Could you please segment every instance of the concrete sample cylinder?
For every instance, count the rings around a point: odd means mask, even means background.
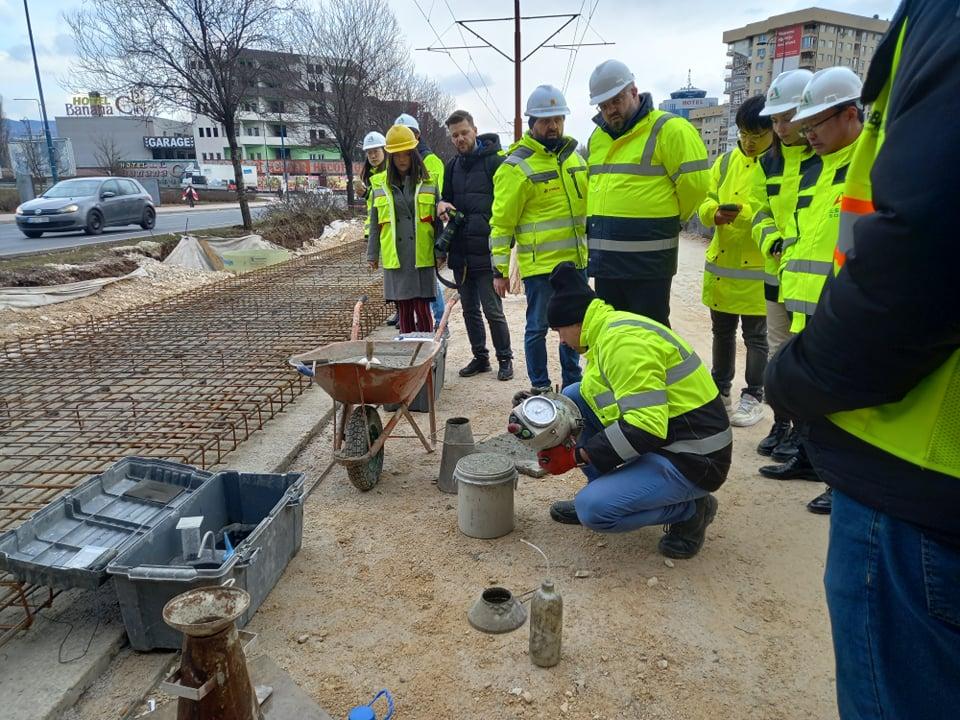
[[[443,492],[453,494],[458,493],[458,484],[454,475],[456,467],[460,459],[475,452],[475,444],[469,419],[464,417],[455,417],[447,420],[445,425],[442,455],[438,480],[438,488]]]
[[[517,484],[518,475],[513,462],[509,457],[498,453],[475,453],[464,457],[458,462],[454,473],[458,484],[458,525],[461,532],[470,537],[485,539],[497,538],[510,533],[514,528],[514,491]]]

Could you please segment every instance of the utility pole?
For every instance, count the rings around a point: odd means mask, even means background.
[[[28,31],[39,96],[39,101],[41,112],[51,173],[52,180],[54,184],[58,182],[58,172],[54,149],[49,127],[38,64],[28,6],[28,0],[24,0],[24,7],[28,29]]]
[[[545,47],[557,49],[574,49],[585,46],[614,45],[612,42],[571,43],[546,45],[546,44],[581,15],[577,13],[573,13],[521,16],[520,0],[514,0],[514,13],[512,17],[485,18],[466,20],[454,20],[460,26],[484,43],[483,45],[433,46],[416,49],[421,51],[447,52],[451,50],[464,49],[490,48],[494,50],[514,65],[514,141],[519,140],[523,133],[522,110],[522,77],[521,72],[522,64],[539,50]],[[549,19],[547,18],[566,18],[565,22],[531,51],[525,55],[522,54],[522,37],[521,28],[523,20]],[[512,21],[514,25],[514,50],[512,58],[469,26],[473,23],[499,22]]]

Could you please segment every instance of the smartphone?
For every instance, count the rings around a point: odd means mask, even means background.
[[[739,212],[740,206],[736,204],[722,204],[718,206],[720,211],[729,212]]]

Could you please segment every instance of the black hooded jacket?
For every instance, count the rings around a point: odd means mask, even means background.
[[[885,139],[871,170],[874,213],[862,216],[853,226],[854,245],[841,272],[827,282],[816,311],[802,333],[786,342],[767,368],[766,383],[768,403],[785,416],[810,422],[807,448],[820,476],[836,489],[867,506],[915,525],[954,547],[960,548],[960,479],[914,465],[853,437],[826,419],[827,414],[897,402],[960,347],[960,285],[956,277],[957,236],[955,207],[960,145],[948,119],[960,116],[960,5],[956,0],[905,0],[872,59],[861,97],[865,105],[875,100],[887,79],[904,18],[908,18],[901,58],[887,106]]]
[[[479,150],[465,155],[459,154],[448,162],[445,168],[442,199],[453,204],[458,211],[466,214],[465,224],[451,245],[448,262],[451,269],[457,271],[465,268],[470,272],[492,272],[492,261],[489,245],[491,209],[493,200],[493,177],[503,160],[499,136],[492,133],[478,135]]]

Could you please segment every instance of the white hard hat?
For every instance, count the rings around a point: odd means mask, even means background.
[[[385,147],[386,141],[384,135],[376,131],[371,131],[364,138],[362,148],[365,151],[370,149],[381,148]]]
[[[764,108],[759,112],[759,116],[768,116],[783,113],[797,108],[800,104],[804,88],[813,76],[811,71],[803,69],[787,70],[778,75],[773,81],[766,95],[766,102]]]
[[[397,117],[394,124],[408,127],[419,132],[420,130],[419,123],[411,114],[403,113]]]
[[[862,90],[862,83],[858,76],[851,70],[845,67],[832,67],[816,72],[812,77],[804,89],[797,113],[794,117],[793,121],[806,119],[832,107],[859,100]]]
[[[546,117],[565,116],[571,113],[562,92],[554,86],[548,85],[541,85],[534,89],[527,101],[525,113],[526,117],[541,118]]]
[[[624,63],[616,60],[607,60],[596,67],[589,78],[590,104],[597,105],[615,96],[634,81],[634,75]]]

